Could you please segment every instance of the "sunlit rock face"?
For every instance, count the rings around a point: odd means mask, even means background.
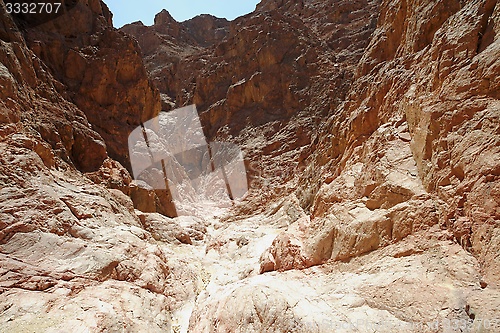
[[[97,0],[80,0],[72,9],[55,19],[24,32],[24,37],[29,48],[50,70],[52,74],[62,85],[59,92],[81,109],[91,123],[93,128],[106,142],[108,154],[125,166],[129,167],[127,140],[129,132],[141,123],[157,115],[161,108],[159,94],[152,84],[144,68],[139,47],[131,37],[117,31],[111,26],[112,15],[105,4]]]
[[[36,27],[22,26],[1,8],[0,23],[0,331],[19,332],[406,332],[500,332],[499,260],[500,142],[499,36],[500,4],[493,0],[357,1],[261,1],[254,12],[230,22],[207,15],[177,23],[166,10],[158,13],[151,28],[135,22],[119,30],[112,28],[112,15],[101,0],[80,0],[65,14]]]

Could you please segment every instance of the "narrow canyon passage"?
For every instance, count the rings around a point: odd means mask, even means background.
[[[0,1],[0,332],[166,332],[181,333],[488,332],[500,332],[500,4],[495,0],[262,0],[252,12],[231,21],[206,14],[178,23],[166,9],[157,14],[151,26],[138,21],[116,28],[105,0],[62,1],[60,13],[30,14],[15,11],[14,1]]]

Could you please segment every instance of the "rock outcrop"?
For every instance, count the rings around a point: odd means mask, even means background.
[[[118,142],[124,138],[126,147],[127,129],[141,121],[141,116],[156,112],[160,104],[159,96],[148,79],[136,43],[130,38],[114,30],[110,25],[111,15],[103,3],[96,1],[82,1],[67,15],[31,29],[20,30],[1,2],[0,57],[0,160],[0,276],[1,330],[18,332],[58,330],[63,331],[128,329],[132,330],[165,331],[171,327],[170,311],[175,310],[179,290],[196,295],[196,283],[179,289],[167,281],[173,273],[191,280],[194,270],[181,263],[167,263],[173,256],[156,245],[153,236],[146,231],[129,197],[131,179],[128,171],[120,163],[107,156],[114,154],[125,162],[127,151]],[[105,96],[113,88],[117,94],[107,96],[109,104],[98,102],[99,96]],[[98,42],[101,37],[115,44],[107,45]],[[173,278],[172,283],[187,283]],[[106,315],[105,307],[113,310]],[[119,112],[121,102],[124,110]]]
[[[79,1],[77,6],[64,15],[47,23],[28,30],[24,35],[28,46],[40,60],[47,64],[55,78],[64,85],[64,92],[70,100],[84,112],[93,129],[102,136],[106,143],[109,155],[125,166],[129,166],[127,143],[129,133],[143,122],[153,118],[161,110],[159,95],[148,78],[137,43],[130,37],[113,29],[111,25],[112,15],[105,4],[97,0]]]
[[[180,23],[174,20],[167,11],[164,10],[155,16],[154,25],[150,27],[146,26],[141,22],[132,23],[124,26],[120,30],[135,37],[140,45],[143,55],[146,67],[153,79],[156,87],[160,88],[164,111],[175,107],[175,97],[169,82],[167,80],[175,71],[172,66],[190,55],[201,51],[206,47],[212,46],[224,38],[228,34],[229,28],[229,23],[226,19],[221,19],[208,15],[201,15],[189,20]]]
[[[0,331],[27,332],[85,331],[168,332],[494,332],[500,331],[500,241],[500,83],[500,4],[495,0],[327,0],[262,0],[253,12],[230,22],[206,14],[178,23],[165,11],[160,12],[150,28],[137,21],[118,30],[112,28],[112,15],[101,0],[80,0],[67,13],[34,28],[19,23],[1,7],[0,25]],[[214,201],[197,202],[181,210],[190,216],[177,217],[170,195],[132,178],[127,138],[132,130],[166,110],[196,103],[207,142],[219,141],[239,145],[244,155],[250,193],[226,206]]]
[[[328,208],[335,201],[342,206],[345,201],[365,202],[366,207],[374,212],[389,209],[388,213],[394,226],[399,222],[390,211],[396,208],[400,217],[423,221],[427,224],[439,224],[449,230],[463,247],[480,258],[486,279],[498,283],[498,261],[486,253],[497,253],[495,237],[499,198],[495,191],[498,186],[499,150],[499,112],[496,80],[490,76],[498,67],[498,41],[492,34],[496,26],[499,7],[496,1],[450,2],[428,3],[383,3],[378,26],[357,70],[356,83],[349,94],[349,100],[339,111],[344,120],[333,124],[332,134],[324,135],[325,150],[317,153],[321,160],[325,151],[336,158],[325,163],[329,185],[323,185],[315,199],[312,215],[320,217],[335,212]],[[406,14],[403,20],[396,16],[401,14],[398,6],[405,6]],[[349,177],[353,177],[348,194],[344,189]],[[402,233],[393,227],[392,236]],[[405,203],[412,202],[407,208],[402,207]]]
[[[197,106],[205,133],[209,140],[233,141],[245,148],[244,152],[248,157],[251,182],[257,190],[254,196],[254,204],[247,211],[258,210],[290,189],[283,185],[292,179],[295,173],[290,171],[305,166],[301,163],[310,153],[311,142],[323,127],[323,120],[344,98],[354,74],[355,67],[369,41],[369,37],[374,30],[378,13],[378,1],[360,1],[353,5],[349,2],[330,1],[326,2],[314,2],[308,5],[278,6],[270,11],[264,2],[258,6],[255,12],[232,21],[226,34],[220,34],[220,39],[216,42],[209,36],[206,43],[192,41],[198,30],[204,30],[199,24],[188,33],[187,27],[200,19],[177,23],[165,12],[158,14],[154,26],[148,27],[136,23],[123,27],[122,30],[135,36],[145,51],[145,61],[162,95],[164,109],[195,103]],[[170,31],[176,26],[181,38],[175,39],[171,35],[165,36],[162,31]],[[335,14],[325,17],[324,13],[328,12],[335,7]]]

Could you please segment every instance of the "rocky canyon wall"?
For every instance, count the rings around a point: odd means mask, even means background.
[[[159,94],[149,80],[143,65],[140,51],[136,42],[131,38],[113,29],[111,23],[112,15],[106,5],[96,0],[80,1],[77,6],[66,14],[33,29],[28,29],[24,34],[27,45],[51,70],[57,80],[64,84],[69,99],[83,111],[95,130],[101,135],[106,142],[108,151],[111,157],[119,161],[122,165],[129,166],[128,147],[127,141],[129,133],[143,122],[157,115],[160,110]]]
[[[149,232],[144,233],[143,224],[154,223],[142,216],[142,221],[128,196],[134,193],[129,172],[109,154],[127,163],[127,131],[159,111],[160,103],[159,95],[147,77],[137,44],[130,38],[111,28],[111,14],[104,3],[97,1],[80,1],[68,14],[39,26],[22,29],[6,11],[5,3],[1,1],[0,34],[0,176],[0,331],[28,332],[39,331],[119,330],[125,327],[135,332],[142,329],[164,331],[172,327],[167,309],[171,304],[165,276],[173,272],[166,265],[168,255],[154,245],[155,241]],[[172,226],[161,234],[172,242],[188,241],[189,235],[179,226]],[[101,312],[98,308],[101,301],[113,303],[120,314],[117,322],[116,314]],[[137,315],[126,315],[123,307],[147,312],[148,320],[139,320]],[[116,274],[121,264],[124,269],[120,277]],[[135,262],[146,264],[140,269]],[[130,297],[130,303],[122,297]]]
[[[136,21],[117,30],[112,27],[112,14],[101,0],[81,0],[67,13],[39,26],[25,28],[2,8],[0,24],[0,331],[18,332],[101,331],[154,332],[497,332],[500,328],[499,296],[500,106],[500,4],[495,0],[327,0],[262,0],[254,11],[231,22],[205,14],[183,22],[176,22],[165,9],[157,15],[151,27]],[[207,140],[235,143],[244,151],[250,193],[230,207],[207,203],[193,207],[191,216],[176,217],[170,196],[132,180],[127,139],[131,131],[160,113],[196,103]]]
[[[498,197],[495,193],[498,163],[498,127],[493,125],[483,129],[483,122],[496,124],[498,120],[494,78],[483,72],[495,73],[496,1],[470,2],[451,1],[419,2],[390,1],[384,2],[283,2],[263,1],[254,12],[231,23],[226,34],[204,46],[190,38],[184,23],[178,23],[165,13],[159,13],[153,27],[145,27],[138,23],[125,26],[123,30],[135,36],[147,51],[145,58],[161,91],[172,107],[193,103],[198,104],[208,137],[220,137],[237,142],[245,148],[257,194],[256,204],[274,202],[290,194],[297,197],[302,208],[309,212],[320,234],[318,241],[328,243],[325,255],[315,253],[318,243],[312,244],[303,259],[311,264],[328,258],[345,259],[399,240],[417,230],[435,225],[447,228],[460,243],[470,250],[494,230]],[[357,245],[343,238],[345,218],[332,222],[331,214],[350,205],[365,207],[365,216],[380,216],[372,222],[371,231],[361,230],[359,235],[349,233],[348,238],[364,235]],[[183,37],[157,44],[151,42],[153,36],[158,40],[167,27],[177,26]],[[172,54],[171,63],[161,66],[153,60],[163,54]],[[495,242],[489,239],[473,250],[482,257],[482,246],[494,246]],[[481,155],[480,161],[472,156],[463,157],[471,150]],[[255,210],[249,203],[239,213]],[[174,52],[172,43],[186,52]],[[328,215],[328,227],[320,222]],[[486,192],[492,194],[487,198],[478,195]],[[471,127],[471,119],[476,119],[477,125]],[[202,31],[207,26],[193,25]],[[298,175],[286,170],[301,170]],[[475,198],[467,203],[469,194]],[[464,167],[470,172],[466,178]]]
[[[324,120],[343,100],[354,75],[355,66],[361,57],[375,27],[378,14],[378,1],[345,2],[341,1],[313,2],[304,5],[299,1],[286,6],[271,5],[263,1],[255,11],[230,23],[203,16],[179,24],[166,12],[157,14],[154,26],[146,27],[139,22],[124,26],[121,30],[135,36],[144,52],[145,63],[162,95],[164,110],[196,103],[207,139],[237,142],[247,156],[247,166],[251,188],[251,203],[241,209],[239,215],[267,207],[270,202],[291,192],[297,185],[286,186],[295,176],[294,170],[306,168],[303,161],[314,149],[311,143],[324,128]],[[201,30],[218,38],[210,38],[204,46],[195,40]]]
[[[328,169],[324,174],[330,184],[325,184],[315,198],[313,216],[325,216],[336,211],[345,201],[362,202],[373,214],[383,210],[384,218],[389,217],[387,239],[374,241],[374,246],[399,239],[403,235],[427,225],[438,224],[449,231],[462,246],[479,257],[488,280],[498,282],[498,259],[491,253],[498,253],[497,243],[498,207],[499,129],[498,80],[494,74],[498,69],[498,37],[495,32],[497,26],[499,5],[496,1],[475,1],[399,2],[389,1],[383,3],[377,27],[357,69],[355,81],[344,104],[339,109],[340,118],[332,121],[332,131],[323,137],[326,148],[317,154]],[[336,159],[326,161],[323,154],[329,154]],[[341,232],[342,227],[335,226],[333,233]],[[403,205],[410,202],[412,207],[408,211]]]

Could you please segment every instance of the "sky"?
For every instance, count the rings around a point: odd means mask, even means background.
[[[128,23],[136,21],[141,21],[146,25],[152,25],[154,21],[154,16],[163,9],[169,11],[173,18],[179,22],[184,21],[200,14],[211,14],[218,17],[223,17],[230,20],[253,11],[259,0],[192,0],[188,1],[176,0],[104,0],[113,14],[113,20],[114,26],[118,28]]]

